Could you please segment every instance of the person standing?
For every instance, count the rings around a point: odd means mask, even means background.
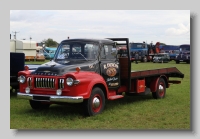
[[[135,63],[138,64],[138,60],[139,56],[137,51],[135,54]]]

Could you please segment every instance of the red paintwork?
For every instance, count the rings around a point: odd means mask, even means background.
[[[127,91],[127,86],[120,86],[119,90],[118,88],[118,93],[125,92]]]
[[[56,79],[55,81],[55,85],[57,88],[58,84],[58,79],[66,79],[67,77],[71,77],[75,80],[79,80],[81,82],[77,85],[69,86],[68,87],[65,80],[64,84],[64,88],[62,91],[62,95],[65,96],[83,96],[84,100],[85,99],[90,97],[90,94],[95,84],[101,84],[104,86],[107,93],[106,96],[109,96],[109,91],[106,84],[105,80],[102,77],[102,76],[96,73],[92,72],[81,71],[79,72],[70,72],[63,76],[48,76],[49,77],[51,78],[51,77]],[[39,94],[52,95],[56,95],[56,91],[58,88],[53,89],[41,88],[31,88],[31,93],[34,94]],[[43,78],[47,77],[47,76],[38,75],[30,75],[30,71],[22,71],[17,75],[24,75],[27,77],[38,77]],[[24,84],[20,84],[20,92],[25,92],[25,88],[27,87],[27,83],[25,82]],[[35,82],[32,82],[32,86],[35,86],[34,83]],[[116,93],[115,94],[116,96]]]
[[[145,92],[145,86],[146,88],[145,84],[145,80],[137,80],[137,91],[135,92],[140,93]]]
[[[69,86],[68,87],[65,80],[64,87],[64,89],[62,89],[62,95],[65,96],[81,96],[85,99],[89,98],[92,90],[95,85],[103,85],[105,89],[105,95],[107,99],[112,100],[124,97],[121,95],[117,95],[117,93],[126,92],[128,92],[127,86],[125,83],[124,85],[119,87],[118,91],[113,90],[109,90],[105,81],[102,76],[94,72],[90,72],[78,70],[78,71],[68,73],[62,76],[49,76],[47,77],[54,78],[55,78],[55,86],[58,87],[58,79],[67,79],[65,78],[70,77],[75,80],[79,80],[81,82],[77,85]],[[168,82],[168,79],[167,74],[178,72],[176,73],[181,73],[175,68],[165,68],[163,69],[158,69],[142,71],[132,71],[131,74],[132,81],[131,84],[131,92],[133,92],[140,93],[145,92],[145,78],[147,77],[151,77],[152,79],[150,86],[151,92],[155,92],[157,89],[158,78],[162,77],[167,81],[166,84],[167,89],[169,87],[169,83],[180,83],[180,81],[174,81]],[[34,88],[35,84],[34,85],[34,81],[32,81],[32,85],[31,92],[33,94],[56,95],[56,90],[59,88],[53,88],[55,89],[49,88]],[[31,71],[29,70],[19,71],[18,76],[23,75],[27,77],[36,77],[45,78],[48,76],[34,75],[30,75]],[[25,89],[27,86],[27,82],[23,83],[25,84],[20,84],[20,92],[25,93]],[[139,80],[137,81],[138,78],[144,78],[144,80]],[[134,82],[135,78],[136,80],[136,85]]]

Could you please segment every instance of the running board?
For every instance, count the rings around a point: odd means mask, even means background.
[[[115,95],[113,96],[109,96],[108,100],[109,98],[109,100],[113,100],[125,97],[122,95]]]

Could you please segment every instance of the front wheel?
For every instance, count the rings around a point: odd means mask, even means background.
[[[105,97],[103,92],[101,88],[97,87],[93,89],[91,95],[89,99],[85,100],[84,101],[84,110],[86,115],[89,116],[93,116],[101,113],[103,110],[105,106]]]
[[[164,98],[166,93],[166,84],[163,78],[160,78],[157,84],[157,88],[156,92],[152,92],[152,94],[153,98],[158,99]]]

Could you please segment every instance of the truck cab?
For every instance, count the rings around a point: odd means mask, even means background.
[[[164,98],[166,90],[169,86],[169,83],[180,83],[180,81],[170,81],[168,77],[176,77],[183,78],[184,76],[177,68],[168,68],[143,71],[131,71],[131,61],[129,49],[129,42],[128,38],[109,38],[107,39],[70,39],[62,41],[58,47],[54,57],[51,61],[40,66],[35,70],[29,70],[28,67],[18,73],[18,78],[20,85],[20,89],[17,95],[20,98],[29,100],[30,106],[34,109],[40,109],[49,108],[50,104],[81,103],[82,102],[85,114],[91,116],[96,115],[102,112],[105,106],[105,100],[113,100],[123,98],[125,92],[125,95],[132,96],[144,94],[149,94],[151,91],[154,99]],[[127,46],[127,54],[124,58],[120,52],[118,51],[120,46]]]

